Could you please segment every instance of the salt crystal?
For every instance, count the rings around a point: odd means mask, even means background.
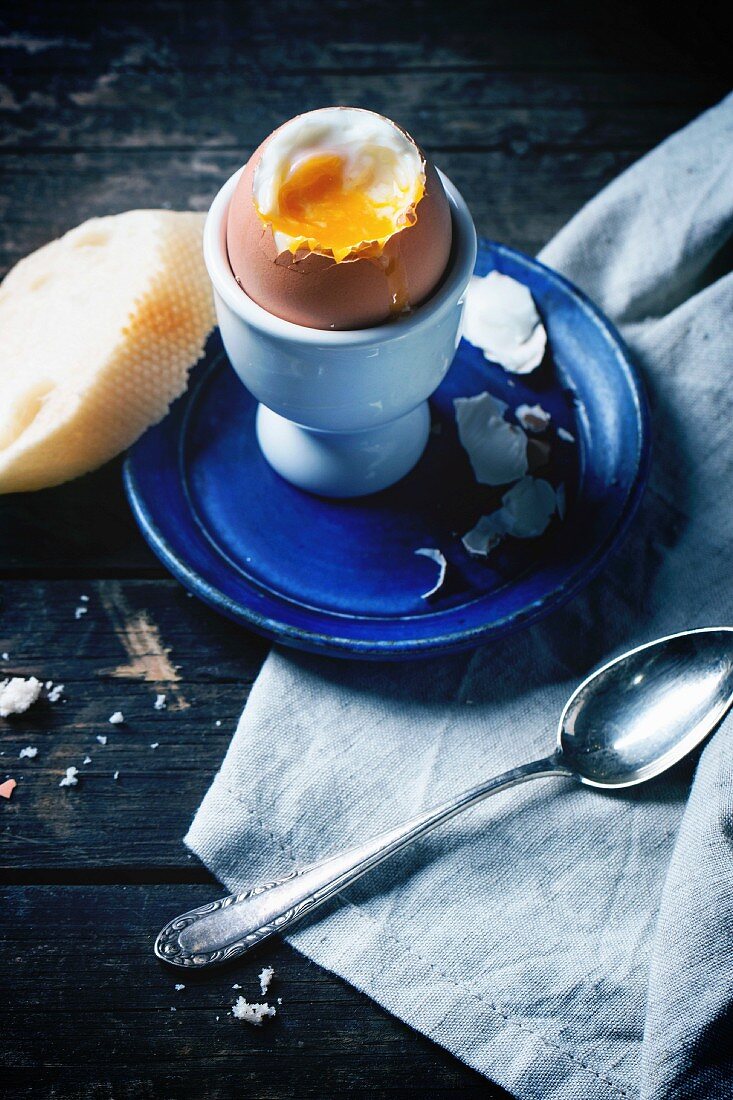
[[[119,771],[115,771],[113,774],[113,779],[118,781],[120,773]]]
[[[222,723],[222,721],[220,720],[216,720],[215,723],[215,725],[217,728],[221,727]]]
[[[81,605],[75,608],[75,619],[78,620],[82,618],[82,616],[86,615],[89,609],[85,606]]]
[[[64,690],[64,684],[58,684],[50,690],[49,689],[48,695],[48,699],[53,703],[58,702]]]
[[[2,660],[7,661],[9,660],[9,653],[7,652],[3,652],[1,656],[2,656]]]
[[[107,744],[108,739],[107,735],[97,735],[96,740],[103,746]]]
[[[83,761],[83,765],[88,765],[92,763],[92,758],[88,755],[84,757]]]
[[[274,975],[274,968],[270,967],[264,967],[259,976],[261,991],[262,995],[264,996],[268,989]]]
[[[236,1018],[247,1022],[255,1026],[262,1026],[263,1020],[267,1017],[272,1017],[276,1015],[276,1009],[267,1003],[250,1003],[246,1001],[244,997],[240,996],[232,1008],[232,1015]]]
[[[66,769],[66,773],[59,783],[59,787],[73,786],[77,785],[78,781],[77,777],[78,773],[78,768],[71,766]]]
[[[124,718],[122,711],[116,711],[108,719],[109,723],[114,725],[124,723]]]
[[[80,601],[83,602],[88,602],[89,600],[89,596],[85,594],[80,595]]]
[[[156,699],[154,705],[154,710],[160,710],[165,709],[166,705],[166,694],[157,694]]]
[[[13,677],[0,683],[0,717],[7,717],[11,715],[24,713],[38,700],[42,687],[41,681],[32,676],[26,679],[22,677]]]
[[[157,749],[158,746],[159,748],[159,742],[155,742],[150,744],[150,748],[153,749]]]
[[[182,990],[185,988],[185,984],[181,983],[175,985],[175,990],[178,991]]]
[[[565,428],[559,427],[557,431],[558,438],[566,442],[571,444],[575,442],[575,437],[568,431]]]
[[[31,759],[36,757],[38,751],[37,747],[33,746],[28,746],[20,750],[19,754],[19,758],[27,758]]]

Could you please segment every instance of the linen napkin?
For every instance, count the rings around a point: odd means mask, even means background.
[[[733,452],[733,275],[728,273],[733,225],[733,95],[635,164],[577,215],[540,256],[584,289],[621,326],[651,393],[656,441],[651,482],[630,536],[602,577],[573,602],[533,628],[469,654],[403,665],[353,663],[273,650],[255,686],[224,761],[185,840],[231,892],[353,844],[491,774],[547,753],[564,699],[594,665],[641,641],[689,627],[733,623],[731,568]],[[523,1100],[716,1098],[731,1095],[732,1057],[730,991],[733,957],[733,722],[727,721],[704,750],[691,787],[692,763],[648,785],[610,796],[553,780],[524,786],[490,799],[371,873],[289,937],[293,945]]]

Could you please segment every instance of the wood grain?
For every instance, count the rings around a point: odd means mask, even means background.
[[[150,947],[158,930],[176,912],[201,904],[211,896],[208,886],[127,886],[18,887],[0,894],[0,906],[12,908],[15,919],[2,934],[4,996],[0,1002],[1,1056],[4,1095],[20,1095],[22,1090],[66,1100],[87,1100],[91,1096],[122,1100],[155,1097],[203,1096],[215,1100],[244,1096],[259,1100],[349,1095],[437,1097],[453,1096],[502,1098],[505,1094],[381,1010],[372,1001],[311,963],[279,940],[267,943],[245,959],[216,971],[192,976],[156,962]],[[257,974],[265,964],[275,967],[270,1004],[282,997],[277,1016],[259,1029],[231,1017],[230,1008],[240,993],[250,1000],[261,1000]]]

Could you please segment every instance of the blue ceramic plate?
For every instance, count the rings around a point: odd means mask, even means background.
[[[277,476],[260,455],[254,432],[255,401],[236,378],[215,335],[189,389],[162,423],[149,430],[131,451],[124,470],[127,493],[142,532],[158,557],[189,590],[229,617],[281,643],[334,656],[397,659],[466,649],[532,622],[567,600],[594,576],[625,531],[642,493],[649,457],[648,411],[642,388],[618,335],[593,305],[565,280],[535,261],[503,246],[482,242],[476,268],[478,275],[495,268],[529,286],[548,330],[549,350],[542,367],[527,377],[509,375],[464,341],[444,382],[432,399],[433,432],[424,456],[410,474],[393,488],[360,500],[336,501],[305,494]],[[459,537],[500,503],[501,491],[477,485],[456,434],[452,399],[488,390],[512,406],[539,401],[552,415],[550,462],[535,474],[565,487],[566,515],[537,540],[508,539],[484,561],[467,555]],[[420,597],[436,580],[437,565],[414,551],[422,547],[440,548],[449,562],[446,584],[430,601]],[[558,427],[573,435],[573,443],[557,437]]]

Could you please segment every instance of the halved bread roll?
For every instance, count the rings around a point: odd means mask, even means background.
[[[138,210],[88,221],[19,262],[0,285],[0,493],[33,490],[57,484],[94,469],[132,444],[147,427],[163,418],[171,402],[185,390],[190,369],[203,354],[206,339],[215,322],[212,294],[202,255],[203,214],[150,210]]]

